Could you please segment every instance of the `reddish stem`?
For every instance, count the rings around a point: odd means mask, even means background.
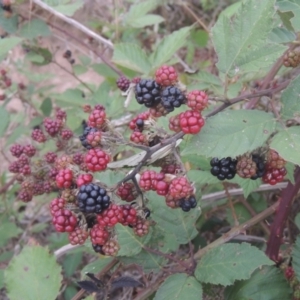
[[[279,258],[278,256],[280,247],[282,243],[282,236],[283,230],[291,208],[294,198],[298,192],[300,188],[300,167],[297,167],[295,171],[295,182],[294,186],[290,181],[286,188],[282,192],[281,198],[277,201],[280,201],[275,218],[273,223],[272,223],[270,236],[267,244],[266,255],[271,259],[276,262],[278,262]]]

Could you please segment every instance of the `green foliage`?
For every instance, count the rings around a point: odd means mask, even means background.
[[[10,119],[10,115],[7,111],[4,106],[1,106],[0,109],[0,137],[2,137],[5,132],[7,127],[9,124]]]
[[[278,268],[274,266],[264,266],[254,272],[249,280],[244,280],[238,281],[232,286],[227,287],[225,291],[225,300],[275,300],[290,299],[291,289],[287,281],[284,277],[282,271]]]
[[[293,264],[293,268],[295,272],[296,277],[299,278],[300,278],[300,237],[298,236],[295,243],[292,254]]]
[[[219,113],[215,116],[211,117],[207,120],[205,125],[200,133],[192,138],[183,151],[183,155],[200,153],[208,157],[216,157],[221,158],[229,156],[234,157],[241,155],[249,151],[250,152],[263,145],[264,143],[274,131],[276,122],[275,121],[270,114],[261,111],[251,110],[253,111],[243,110],[234,111],[232,110]]]
[[[275,0],[257,1],[259,0],[250,0],[248,1],[243,1],[241,6],[238,10],[233,20],[224,15],[220,16],[212,31],[212,39],[219,59],[217,66],[220,71],[226,75],[231,77],[242,74],[245,72],[256,72],[271,65],[284,51],[286,47],[276,44],[271,44],[266,42],[266,38],[272,29],[273,21]]]
[[[177,299],[202,300],[202,287],[200,283],[193,277],[189,276],[185,274],[175,274],[168,277],[160,287],[155,295],[154,300],[172,300]]]
[[[291,12],[293,15],[290,19],[291,24],[296,32],[300,30],[300,4],[298,0],[277,0],[276,5],[278,6],[278,10],[281,12],[285,13],[287,12]]]
[[[237,280],[249,279],[254,270],[255,270],[263,265],[271,265],[274,263],[268,259],[263,252],[255,247],[245,243],[239,244],[232,244],[228,243],[213,249],[206,253],[200,261],[197,266],[195,273],[196,278],[200,281],[205,283],[218,284],[225,286],[233,284]]]
[[[239,185],[243,190],[244,197],[247,198],[251,193],[252,192],[260,186],[262,182],[261,183],[261,179],[253,180],[249,179],[245,179],[238,176],[235,176],[235,178],[231,180],[231,182],[239,184]]]
[[[80,0],[76,0],[71,2],[67,0],[45,0],[46,3],[51,6],[57,11],[68,16],[73,16],[73,15],[78,9],[82,7],[84,3]]]
[[[0,62],[3,58],[5,54],[6,56],[7,52],[8,52],[16,46],[22,41],[22,39],[18,37],[8,37],[10,38],[0,39]]]
[[[62,279],[61,272],[61,267],[56,262],[55,257],[49,253],[47,249],[39,246],[25,246],[20,254],[13,258],[5,272],[5,279],[8,297],[13,300],[26,299],[32,299],[51,300],[55,299],[59,291]],[[34,282],[34,288],[31,287]]]
[[[9,219],[2,216],[1,217],[1,221],[0,234],[1,238],[0,243],[0,247],[4,247],[9,240],[14,237],[17,237],[23,231],[18,227],[17,227],[15,223],[10,221]]]
[[[38,37],[39,36],[47,36],[51,35],[51,34],[50,30],[47,24],[43,21],[39,19],[33,19],[22,27],[21,28],[19,32],[19,34],[23,37],[27,39],[33,39]]]

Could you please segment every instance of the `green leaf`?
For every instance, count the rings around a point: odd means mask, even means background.
[[[214,284],[220,284],[224,286],[233,284],[235,280],[249,279],[254,270],[264,265],[272,265],[273,263],[262,251],[257,248],[246,243],[239,244],[233,243],[228,243],[215,248],[206,253],[200,261],[197,266],[195,273],[197,279],[202,282]]]
[[[134,264],[138,265],[142,267],[144,272],[147,273],[151,272],[156,273],[162,270],[163,267],[166,263],[166,261],[162,256],[151,253],[143,249],[142,251],[137,254],[130,257],[119,257],[122,263],[126,264],[127,265]]]
[[[112,61],[117,64],[135,71],[142,73],[147,73],[151,70],[151,65],[147,55],[146,54],[137,44],[129,43],[121,43],[115,45],[114,50]]]
[[[283,52],[286,48],[281,45],[271,44],[266,44],[266,39],[270,31],[272,30],[275,0],[267,0],[263,1],[251,0],[244,1],[233,19],[225,16],[221,15],[212,30],[212,40],[219,59],[217,65],[218,69],[230,77],[238,75],[242,72],[257,71],[263,68],[269,67]]]
[[[289,181],[293,184],[295,184],[295,180],[294,175],[295,165],[289,162],[287,162],[285,166],[286,170],[287,170],[287,174],[286,176]]]
[[[280,269],[274,266],[263,266],[262,268],[255,271],[249,280],[242,281],[238,281],[232,286],[227,287],[225,291],[225,300],[275,300],[292,299],[290,298],[292,290],[289,286],[288,281],[284,278],[283,273]]]
[[[50,115],[52,111],[52,102],[50,98],[45,98],[40,107],[42,111],[45,116],[50,116]]]
[[[34,19],[27,23],[20,29],[19,34],[23,37],[27,39],[33,39],[39,36],[50,36],[51,34],[51,32],[48,26],[43,20],[39,19]]]
[[[130,26],[134,27],[135,28],[142,28],[144,27],[153,25],[158,24],[165,21],[164,18],[158,15],[150,14],[148,14],[135,19],[132,19],[128,22]]]
[[[113,259],[113,257],[107,257],[101,256],[101,258],[97,259],[97,260],[90,263],[84,267],[81,271],[81,278],[83,278],[87,275],[85,275],[87,272],[92,273],[97,273],[99,272],[110,263]]]
[[[151,236],[151,231],[149,231],[148,235],[145,236],[141,238],[135,235],[132,228],[128,227],[129,226],[124,226],[117,224],[115,227],[117,233],[119,245],[120,245],[120,249],[118,253],[118,256],[132,256],[138,254],[142,249],[143,245],[144,245],[150,240]]]
[[[212,117],[208,118],[205,125],[202,130],[198,135],[193,136],[182,153],[182,155],[193,154],[200,154],[209,157],[216,157],[221,158],[229,156],[234,157],[251,151],[263,145],[264,143],[274,131],[276,123],[271,114],[256,110],[241,110],[235,111],[231,110],[222,112]]]
[[[300,213],[297,213],[296,217],[295,217],[294,221],[298,228],[299,230],[300,228]]]
[[[290,19],[290,21],[293,27],[296,32],[300,30],[300,2],[297,0],[283,0],[285,1],[278,0],[276,4],[278,6],[278,10],[282,12],[292,12],[294,16]]]
[[[83,74],[87,72],[88,70],[88,68],[82,65],[76,64],[78,65],[74,65],[73,68],[73,70],[75,74],[76,75],[78,76]]]
[[[293,265],[294,270],[297,278],[300,278],[300,236],[298,236],[295,243],[292,253]]]
[[[154,300],[172,300],[176,299],[180,300],[184,299],[195,300],[202,300],[202,285],[193,277],[187,275],[187,274],[182,273],[180,274],[175,274],[168,277],[160,287],[157,291]]]
[[[299,75],[292,81],[291,81],[287,88],[283,91],[281,98],[281,100],[283,107],[281,111],[281,115],[283,119],[288,119],[299,118],[300,116],[300,75]]]
[[[63,264],[63,269],[67,277],[71,277],[76,271],[82,260],[82,252],[77,252],[79,253],[75,253],[69,254],[64,257]]]
[[[9,221],[9,219],[5,219],[1,218],[0,235],[1,236],[0,243],[0,247],[2,247],[6,245],[6,244],[11,238],[16,237],[21,233],[22,233],[22,231],[19,227],[18,228],[14,222]]]
[[[243,190],[244,197],[246,198],[255,190],[261,185],[262,181],[259,179],[253,180],[249,179],[245,179],[238,176],[235,177],[235,178],[230,181],[230,182],[239,184],[240,186]]]
[[[67,16],[73,16],[76,11],[83,6],[84,2],[80,0],[78,0],[73,3],[66,4],[52,5],[53,3],[53,1],[48,1],[50,0],[46,1],[49,2],[48,4],[53,6],[55,9],[57,11],[61,13],[66,15]],[[61,2],[60,0],[59,3]]]
[[[107,78],[112,78],[117,79],[119,76],[115,71],[105,64],[93,64],[92,67],[94,71],[103,76]]]
[[[19,44],[22,40],[21,38],[17,37],[8,37],[10,38],[0,39],[0,60],[1,62],[1,58],[5,55],[12,49]]]
[[[298,127],[288,127],[290,128],[283,129],[276,134],[273,138],[271,142],[270,147],[278,152],[281,157],[288,161],[298,165],[300,164],[300,128]]]
[[[16,32],[18,28],[18,15],[15,15],[9,18],[5,17],[5,12],[4,10],[0,10],[0,25],[2,28],[2,29],[8,33],[12,34]]]
[[[205,47],[207,44],[209,37],[207,32],[199,29],[200,30],[192,30],[191,33],[191,38],[194,43],[199,47]]]
[[[152,68],[153,70],[165,63],[169,61],[176,52],[182,47],[186,45],[186,40],[191,31],[192,27],[184,27],[180,29],[167,36],[161,40],[154,52],[151,56],[152,64]]]
[[[8,297],[12,300],[28,299],[51,300],[55,299],[59,292],[62,280],[61,271],[61,267],[57,264],[54,256],[45,248],[38,246],[25,246],[19,255],[15,256],[11,261],[5,273],[5,279]]]
[[[149,12],[153,10],[159,5],[159,1],[155,0],[148,0],[143,2],[135,4],[131,6],[129,11],[125,17],[125,23],[131,25],[134,20],[142,18]]]
[[[210,171],[195,170],[191,170],[188,172],[188,176],[190,180],[196,183],[198,183],[202,185],[207,184],[212,184],[219,183],[220,181],[219,179],[211,174]]]
[[[65,103],[66,105],[71,107],[74,105],[82,106],[85,102],[85,100],[82,95],[82,91],[78,89],[69,89],[67,90],[61,94],[55,94],[56,99],[60,100],[60,101]]]
[[[6,129],[9,124],[10,119],[10,115],[5,108],[6,107],[0,106],[0,136],[1,138],[6,131]]]
[[[273,29],[269,35],[269,40],[274,43],[288,43],[294,41],[296,38],[296,36],[294,32],[287,30],[289,29],[278,27],[277,27]]]

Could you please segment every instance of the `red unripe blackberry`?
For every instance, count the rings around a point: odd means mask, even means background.
[[[60,210],[64,209],[65,205],[66,205],[66,201],[64,199],[60,198],[56,198],[52,200],[49,205],[51,215],[54,216],[55,213]]]
[[[66,120],[67,116],[66,112],[61,109],[62,108],[57,108],[55,114],[56,119],[62,120],[62,121]]]
[[[0,101],[4,101],[6,98],[6,94],[0,94]]]
[[[29,157],[30,157],[34,156],[36,152],[36,148],[33,146],[29,144],[25,146],[24,146],[23,150],[24,154],[25,154]]]
[[[141,132],[139,131],[135,131],[131,134],[130,139],[131,141],[137,144],[141,144],[145,145],[147,144],[147,140],[146,136]]]
[[[136,84],[135,89],[135,95],[136,99],[139,104],[143,104],[147,107],[153,107],[159,103],[161,99],[160,94],[160,90],[161,88],[159,84],[155,81],[150,79],[142,79]]]
[[[19,83],[18,84],[18,88],[21,90],[25,90],[26,88],[25,84],[21,82]]]
[[[140,82],[141,78],[139,77],[134,77],[131,81],[131,82],[136,84]]]
[[[72,138],[73,136],[73,132],[69,129],[64,129],[60,132],[60,136],[61,136],[63,140],[68,140]]]
[[[208,95],[203,91],[197,90],[193,90],[187,94],[187,104],[192,110],[201,111],[207,107],[208,103]]]
[[[127,182],[125,183],[119,187],[116,193],[121,199],[125,201],[130,202],[136,199],[137,195],[138,195],[135,187],[133,183],[129,182]]]
[[[90,114],[88,120],[88,126],[93,127],[100,129],[102,128],[104,123],[105,123],[106,119],[106,114],[104,108],[98,109],[94,108]]]
[[[76,183],[79,188],[80,187],[83,185],[90,183],[93,181],[93,175],[91,174],[81,174],[77,176]]]
[[[57,175],[59,171],[55,168],[51,168],[48,173],[49,178],[54,179],[55,180]]]
[[[12,162],[9,166],[8,170],[12,173],[16,174],[19,173],[19,165],[17,161],[13,161],[15,162]]]
[[[95,131],[91,130],[89,134],[86,137],[86,142],[93,148],[94,148],[100,145],[101,143],[101,135],[102,135],[100,131]]]
[[[39,195],[43,195],[44,193],[44,186],[43,182],[35,182],[33,186],[33,195],[35,196]]]
[[[45,130],[49,135],[53,137],[57,135],[59,132],[62,126],[62,124],[61,120],[56,119],[52,119],[47,117],[48,118],[45,118],[43,122],[45,129]]]
[[[168,194],[168,196],[167,194],[165,198],[166,204],[167,206],[173,209],[178,208],[180,204],[180,200],[178,199],[176,199]]]
[[[102,250],[103,251],[105,255],[110,256],[116,256],[120,248],[120,247],[117,241],[115,240],[109,240],[103,245]]]
[[[56,231],[61,232],[70,232],[74,231],[74,230],[77,225],[77,219],[75,215],[69,210],[65,209],[61,209],[56,212],[55,213],[53,216],[52,221],[55,227]]]
[[[33,140],[38,142],[39,143],[44,143],[47,139],[45,135],[41,129],[34,129],[31,135],[31,136]]]
[[[175,199],[175,200],[179,199],[186,198],[193,194],[193,188],[187,178],[183,177],[177,177],[172,180],[169,187],[169,195]]]
[[[147,170],[142,173],[141,174],[139,184],[142,189],[146,191],[151,190],[156,190],[156,185],[158,181],[163,180],[165,175],[161,173],[156,173],[155,171],[149,170]]]
[[[164,164],[161,169],[160,173],[169,174],[175,174],[181,170],[181,167],[179,165],[173,164]]]
[[[44,157],[47,163],[52,164],[56,161],[57,157],[57,154],[53,152],[47,152]]]
[[[31,174],[31,167],[29,165],[25,165],[19,169],[19,171],[22,175],[26,176]]]
[[[163,86],[167,86],[174,85],[178,80],[178,75],[174,67],[165,65],[164,65],[157,69],[157,70],[155,74],[155,79],[157,83]]]
[[[117,80],[116,82],[117,86],[120,90],[125,92],[126,91],[127,91],[130,85],[130,80],[124,76],[120,76]]]
[[[97,221],[102,227],[106,227],[107,226],[112,227],[116,225],[117,223],[121,223],[123,219],[123,211],[121,207],[115,204],[111,204],[105,211],[97,215]]]
[[[129,126],[131,130],[140,129],[138,128],[136,123],[138,119],[140,119],[144,121],[149,119],[150,115],[150,112],[148,111],[144,112],[143,112],[139,114],[130,121]]]
[[[22,145],[18,144],[14,144],[10,147],[10,151],[13,156],[18,158],[23,154],[24,148]]]
[[[90,232],[90,236],[92,244],[96,244],[104,246],[103,245],[105,244],[109,237],[109,232],[99,224],[95,224],[91,229]]]
[[[156,189],[156,193],[159,195],[160,195],[164,196],[168,194],[169,188],[169,183],[165,182],[167,181],[161,180],[157,182],[155,189]]]
[[[88,169],[93,172],[105,170],[107,168],[107,164],[108,164],[110,160],[110,156],[104,151],[99,148],[95,148],[95,149],[89,149],[85,156],[84,161],[87,166]]]
[[[18,194],[18,199],[26,203],[32,200],[33,196],[33,193],[27,190],[20,190]]]
[[[123,217],[121,222],[120,223],[125,226],[129,225],[133,225],[136,224],[137,220],[137,212],[135,208],[134,208],[130,205],[121,205],[121,209],[123,210]]]
[[[58,188],[69,188],[72,184],[73,176],[73,172],[71,170],[67,169],[62,169],[61,171],[60,169],[56,177],[56,184]]]
[[[270,149],[267,156],[267,162],[268,168],[280,169],[284,167],[286,163],[286,161],[282,158],[279,155],[275,150],[271,149]]]
[[[237,174],[242,178],[250,178],[255,175],[257,171],[257,167],[256,163],[252,160],[252,157],[247,156],[249,155],[244,155],[240,157],[239,157],[237,161],[236,170]]]
[[[154,118],[158,118],[162,116],[166,116],[169,113],[167,109],[165,109],[165,107],[160,103],[159,102],[156,106],[152,107],[151,107],[149,111],[151,116]]]
[[[149,232],[150,223],[149,221],[138,218],[136,223],[133,227],[134,232],[137,236],[141,237],[147,235]]]
[[[179,115],[180,125],[180,127],[183,132],[187,134],[195,134],[199,133],[202,127],[204,126],[205,122],[201,115],[198,111],[189,110],[184,112]]]
[[[72,162],[72,157],[68,155],[64,154],[56,158],[55,163],[55,167],[59,170],[67,168],[71,165],[73,161]]]
[[[0,72],[0,73],[4,78],[6,76],[7,72],[5,69],[1,69]]]
[[[10,78],[6,78],[4,81],[4,82],[6,86],[6,87],[10,87],[12,84],[12,80]]]
[[[29,165],[29,161],[28,157],[24,154],[22,154],[17,161],[18,165],[20,169],[27,165]]]
[[[179,132],[181,131],[180,120],[179,115],[174,115],[176,116],[172,116],[169,120],[169,129],[175,132]]]
[[[84,161],[84,154],[80,152],[76,152],[78,153],[73,154],[72,159],[74,164],[81,165]]]
[[[293,278],[295,274],[293,267],[289,266],[288,266],[285,271],[285,276],[287,280],[291,280],[292,276]]]
[[[271,185],[275,185],[278,183],[283,181],[284,179],[284,177],[287,173],[287,171],[285,167],[278,169],[270,168],[268,164],[266,164],[266,171],[262,178],[263,182]]]
[[[73,231],[69,233],[69,240],[72,245],[83,245],[88,237],[89,235],[89,234],[85,229],[78,227],[76,227]]]
[[[56,189],[56,184],[54,182],[50,181],[44,181],[43,184],[43,188],[45,193],[49,194],[50,193],[54,190]]]

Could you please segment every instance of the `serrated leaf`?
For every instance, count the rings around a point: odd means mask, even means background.
[[[18,16],[17,14],[9,18],[8,19],[5,15],[5,11],[4,10],[0,10],[0,25],[5,32],[12,34],[16,32],[18,28]]]
[[[276,134],[273,138],[271,142],[270,147],[278,152],[281,157],[290,162],[294,164],[300,165],[300,128],[298,127],[288,127],[290,128],[283,129]]]
[[[55,5],[52,6],[55,8],[56,12],[57,11],[70,17],[73,16],[76,11],[83,6],[84,2],[79,0],[78,0],[74,2],[76,3],[63,4]],[[49,5],[53,4],[50,1]]]
[[[159,5],[159,1],[155,0],[149,0],[138,3],[137,3],[131,6],[129,11],[125,17],[125,23],[129,24],[130,25],[133,20],[138,19],[143,17],[149,12],[153,10]]]
[[[254,0],[249,0],[241,2],[243,3],[236,13],[235,17],[231,18],[221,15],[212,30],[212,40],[218,56],[217,68],[223,73],[232,77],[246,71],[256,71],[269,66],[283,53],[285,47],[278,45],[268,45],[265,41],[270,31],[272,30],[275,0],[268,0],[264,1]]]
[[[283,91],[281,98],[282,105],[281,116],[284,119],[300,118],[300,75],[299,75],[292,81],[291,81],[287,88]]]
[[[252,180],[250,179],[245,179],[238,176],[234,176],[236,177],[230,181],[230,182],[239,184],[240,186],[243,190],[244,197],[246,198],[255,190],[260,186],[262,182],[261,179]]]
[[[197,300],[202,300],[202,286],[195,278],[182,273],[183,274],[174,274],[167,278],[157,291],[154,300],[172,300],[176,299],[180,300],[182,299]]]
[[[139,281],[138,281],[131,277],[127,276],[121,276],[123,277],[118,277],[118,278],[112,281],[112,288],[116,288],[127,287],[140,287],[144,285]]]
[[[287,30],[289,29],[278,27],[277,27],[273,29],[269,35],[269,40],[274,43],[288,43],[294,41],[296,38],[296,36],[294,32]]]
[[[228,243],[215,248],[205,254],[196,267],[195,275],[198,280],[202,282],[214,284],[220,284],[224,286],[231,285],[237,280],[249,279],[254,270],[264,265],[272,265],[273,263],[262,251],[255,247],[245,243],[240,244]]]
[[[4,106],[1,106],[0,109],[0,137],[2,137],[6,130],[10,120],[10,115],[7,111]]]
[[[51,32],[48,26],[43,20],[39,19],[32,19],[34,20],[29,20],[31,21],[27,23],[19,30],[19,34],[23,37],[27,39],[31,39],[35,38],[39,36],[47,36],[51,35]]]
[[[1,235],[0,243],[0,247],[2,247],[6,245],[7,241],[9,241],[11,238],[16,237],[21,233],[22,233],[22,231],[18,226],[17,228],[16,224],[6,219],[1,218],[0,237]]]
[[[292,253],[293,264],[293,268],[295,272],[297,278],[300,278],[300,236],[298,236],[295,243]]]
[[[162,39],[160,43],[158,45],[153,54],[151,55],[152,67],[153,70],[165,63],[168,62],[177,51],[186,44],[186,40],[191,31],[192,27],[183,27]]]
[[[57,263],[54,256],[49,253],[48,249],[38,246],[25,246],[19,255],[15,256],[11,261],[5,273],[5,279],[8,297],[12,300],[28,299],[51,300],[55,299],[59,293],[62,279],[61,268]]]
[[[147,15],[139,17],[140,18],[133,19],[129,21],[129,25],[135,28],[142,28],[144,27],[153,25],[158,24],[165,21],[164,18],[158,15],[151,14],[147,14]]]
[[[132,256],[138,254],[142,249],[143,245],[145,245],[151,238],[151,229],[147,235],[141,238],[134,234],[133,229],[127,226],[123,226],[118,224],[115,227],[120,247],[120,249],[118,253],[118,256]]]
[[[73,105],[77,105],[81,106],[83,105],[85,101],[83,97],[82,91],[78,89],[67,89],[67,90],[60,94],[56,94],[54,95],[56,99],[61,101],[65,103],[67,105],[72,107]]]
[[[45,116],[50,116],[52,109],[52,102],[50,98],[45,98],[40,107],[40,108]]]
[[[112,61],[117,64],[132,70],[142,73],[147,73],[151,70],[151,65],[147,55],[146,54],[137,44],[129,43],[121,43],[115,45],[114,50]]]
[[[123,264],[127,265],[134,264],[138,265],[142,267],[144,272],[147,273],[151,272],[156,273],[162,270],[165,264],[166,264],[166,260],[160,255],[158,255],[145,251],[147,250],[142,250],[141,252],[133,256],[129,257],[119,257],[119,258]]]
[[[117,79],[119,76],[115,71],[105,64],[93,64],[92,67],[94,71],[103,76],[107,78],[112,78]]]
[[[221,158],[229,156],[231,157],[235,157],[251,151],[263,145],[264,143],[274,131],[276,123],[274,118],[270,114],[256,110],[241,110],[235,111],[231,110],[222,112],[208,119],[201,132],[197,135],[193,136],[182,153],[182,155],[193,154],[200,154],[209,157],[216,157]]]
[[[219,183],[220,181],[217,177],[213,176],[209,171],[195,170],[191,170],[188,172],[188,176],[190,180],[194,182],[202,185],[205,184],[212,184]]]
[[[8,37],[10,38],[0,39],[0,62],[2,57],[7,54],[7,52],[8,52],[16,46],[22,41],[22,38],[16,37]]]
[[[300,30],[300,2],[297,0],[286,0],[284,1],[277,1],[276,5],[278,6],[278,10],[282,12],[292,12],[294,16],[292,17],[291,17],[290,21],[296,33],[297,32]]]
[[[82,279],[85,275],[86,277],[86,273],[95,273],[99,272],[113,260],[113,258],[111,257],[102,257],[97,260],[90,263],[84,267],[81,271],[81,277]]]
[[[290,299],[291,293],[292,295],[292,290],[289,286],[288,281],[284,278],[283,273],[280,269],[274,266],[263,266],[262,268],[255,271],[249,280],[242,281],[238,281],[232,286],[227,287],[225,290],[225,300],[277,300]]]

